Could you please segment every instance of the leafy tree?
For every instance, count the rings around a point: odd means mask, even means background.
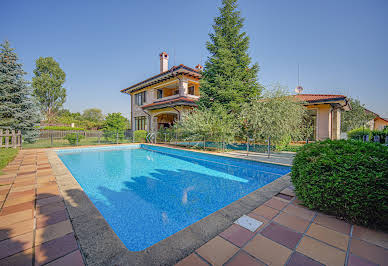
[[[59,63],[55,61],[52,57],[39,57],[36,61],[36,67],[33,72],[35,76],[32,79],[32,85],[34,89],[34,94],[37,98],[40,103],[41,109],[44,114],[45,114],[47,121],[51,122],[58,111],[63,105],[66,99],[66,90],[63,86],[66,76],[64,71],[60,68]]]
[[[229,143],[233,142],[235,137],[239,130],[237,122],[234,115],[221,106],[219,106],[211,109],[209,108],[196,109],[191,112],[183,113],[180,121],[176,122],[175,128],[180,137],[188,139],[204,141],[216,141],[225,143]]]
[[[302,103],[295,100],[295,98],[289,95],[281,88],[276,88],[266,92],[263,99],[259,99],[243,105],[239,120],[242,122],[242,133],[259,141],[267,140],[270,136],[272,142],[276,144],[288,144],[291,140],[304,139],[311,133],[311,128],[305,126],[305,122],[307,114],[307,110]]]
[[[365,106],[366,105],[361,104],[359,100],[351,98],[349,98],[350,106],[351,106],[351,110],[346,112],[341,112],[341,132],[345,132],[365,126],[368,122],[375,118],[375,115],[370,112],[366,111]]]
[[[240,17],[240,12],[236,10],[237,6],[237,0],[223,0],[219,17],[215,17],[213,27],[214,33],[209,34],[210,39],[207,43],[207,48],[210,54],[205,66],[200,83],[201,97],[199,103],[200,108],[207,108],[219,105],[223,105],[227,108],[235,111],[239,110],[241,104],[249,101],[261,93],[261,87],[257,80],[257,76],[259,69],[258,63],[251,65],[251,59],[248,53],[249,45],[249,38],[246,33],[242,31],[244,19]]]
[[[128,119],[123,116],[122,115],[122,114],[118,112],[119,113],[111,113],[106,116],[104,124],[104,134],[105,138],[109,140],[109,139],[112,140],[116,139],[117,134],[121,140],[124,136],[124,129],[128,129],[129,123]]]
[[[18,63],[18,57],[13,48],[11,48],[9,42],[5,41],[1,46],[0,53],[0,128],[9,129],[21,130],[24,140],[28,142],[33,142],[39,134],[39,132],[36,127],[40,121],[40,115],[38,106],[35,100],[31,95],[31,89],[28,85],[28,82],[22,77],[26,74],[22,68],[22,64]]]
[[[97,108],[91,108],[83,111],[83,115],[82,115],[84,119],[95,122],[99,122],[103,120],[104,119],[104,115],[102,114],[102,110]]]

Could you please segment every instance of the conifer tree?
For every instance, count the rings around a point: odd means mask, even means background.
[[[219,16],[215,18],[213,27],[214,33],[209,34],[210,39],[207,43],[207,48],[210,54],[203,71],[200,87],[201,95],[199,106],[207,108],[222,105],[228,109],[234,111],[239,111],[242,103],[248,102],[253,98],[259,96],[262,90],[260,85],[257,80],[257,74],[259,70],[258,63],[251,65],[251,59],[248,53],[249,45],[249,38],[246,33],[242,31],[244,19],[240,17],[240,13],[237,9],[237,0],[223,0]]]
[[[11,48],[9,42],[5,40],[4,44],[0,44],[0,129],[18,130],[22,130],[23,139],[28,142],[33,142],[40,133],[36,127],[40,121],[40,115],[38,107],[34,97],[31,96],[32,91],[27,82],[23,77],[26,73],[22,70],[22,64],[18,63],[18,57],[13,48]]]

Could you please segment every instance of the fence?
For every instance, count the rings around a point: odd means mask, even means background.
[[[108,144],[114,144],[131,143],[134,141],[132,132],[129,130],[106,130],[102,131],[98,130],[88,130],[84,131],[76,130],[41,130],[38,137],[34,143],[23,143],[23,148],[47,148],[52,147],[75,146],[89,145]]]
[[[11,131],[7,130],[3,131],[3,129],[0,129],[0,148],[3,147],[7,148],[12,147],[12,148],[21,147],[22,141],[22,137],[21,132],[19,129],[18,131],[12,130]]]

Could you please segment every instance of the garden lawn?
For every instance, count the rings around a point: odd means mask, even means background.
[[[1,148],[0,151],[0,175],[4,174],[3,173],[1,170],[11,161],[15,158],[18,152],[18,149],[12,148]]]

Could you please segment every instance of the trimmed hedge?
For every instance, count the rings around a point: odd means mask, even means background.
[[[349,139],[358,140],[363,140],[363,136],[365,135],[369,135],[369,140],[371,140],[372,134],[371,135],[371,130],[368,128],[356,128],[358,129],[349,130],[351,131],[347,132],[347,135]]]
[[[71,133],[67,134],[64,138],[66,140],[68,140],[71,145],[73,145],[77,144],[77,134],[75,133]],[[81,134],[78,134],[78,143],[85,137]]]
[[[78,131],[82,130],[82,131],[86,129],[82,128],[74,127],[58,126],[46,126],[40,129],[43,130],[58,130],[65,131],[78,130]]]
[[[343,219],[349,222],[371,227],[377,227],[384,230],[388,230],[388,147],[380,144],[347,140],[325,141],[305,145],[296,155],[292,168],[291,177],[298,198],[303,201],[306,207],[324,212]]]
[[[143,130],[137,130],[135,131],[134,132],[134,141],[137,142],[146,142],[147,131]]]

